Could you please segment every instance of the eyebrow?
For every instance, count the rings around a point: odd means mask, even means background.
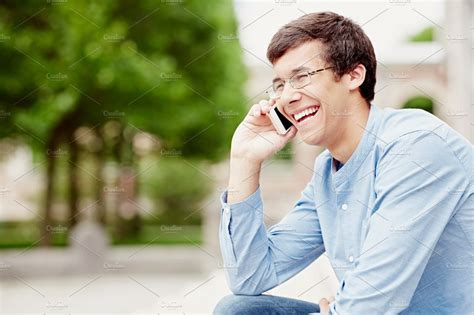
[[[290,77],[295,74],[306,70],[306,71],[311,70],[309,67],[304,66],[300,66],[300,67],[293,69],[290,73]],[[274,83],[282,79],[278,77],[275,77],[272,81],[272,83]]]

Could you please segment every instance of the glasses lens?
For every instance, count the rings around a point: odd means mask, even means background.
[[[273,82],[273,86],[272,87],[274,93],[275,91],[275,94],[281,94],[285,86],[285,81],[275,81],[277,82]]]
[[[296,74],[291,80],[292,84],[294,88],[301,88],[309,84],[310,82],[310,77],[308,73],[299,73],[301,74]]]

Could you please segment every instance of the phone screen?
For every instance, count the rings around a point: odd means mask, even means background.
[[[278,110],[279,109],[275,107],[275,111],[277,114],[283,125],[285,129],[286,130],[290,128],[293,124]]]

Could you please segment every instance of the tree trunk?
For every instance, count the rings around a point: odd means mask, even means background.
[[[104,191],[105,181],[103,171],[105,166],[106,154],[106,149],[103,135],[99,132],[96,133],[97,137],[101,140],[102,144],[102,148],[95,152],[96,168],[96,175],[97,181],[96,192],[97,208],[96,206],[97,211],[96,216],[97,220],[104,226],[105,226],[107,222],[105,205],[104,202]]]
[[[73,138],[73,132],[71,132],[70,142],[69,140],[70,158],[68,167],[69,175],[69,197],[68,201],[69,205],[70,215],[68,222],[69,229],[76,225],[78,221],[79,186],[79,176],[78,172],[79,154],[79,149],[77,144]]]
[[[42,234],[41,244],[44,246],[51,246],[51,238],[52,218],[51,214],[53,201],[54,189],[54,176],[56,168],[56,156],[55,152],[57,151],[59,139],[58,133],[53,132],[47,144],[46,159],[47,159],[46,178],[46,186],[44,210],[44,217],[41,223],[41,236]]]
[[[120,138],[119,149],[120,154],[119,177],[119,186],[121,190],[119,208],[118,206],[117,235],[118,239],[137,238],[141,232],[142,224],[141,218],[139,214],[139,209],[136,204],[137,186],[137,173],[135,169],[134,159],[135,155],[133,148],[133,139],[134,133],[127,133],[127,129],[124,128]]]

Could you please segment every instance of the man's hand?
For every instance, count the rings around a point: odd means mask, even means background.
[[[243,159],[253,161],[261,164],[264,160],[268,158],[284,147],[286,143],[292,139],[296,134],[296,129],[294,125],[286,135],[279,135],[276,131],[268,115],[271,107],[275,104],[275,100],[266,101],[262,99],[258,104],[254,104],[244,119],[237,128],[234,133],[231,146],[231,158]]]
[[[259,184],[259,177],[262,163],[266,159],[281,149],[296,133],[296,128],[293,126],[289,132],[283,136],[277,133],[268,115],[271,107],[275,104],[275,100],[267,101],[264,100],[259,103],[254,105],[235,131],[232,139],[230,165],[229,192],[227,202],[233,204],[242,201],[255,191]]]
[[[327,299],[326,298],[322,298],[319,302],[320,312],[321,315],[325,315],[329,313],[329,304],[334,301],[334,297],[332,296]]]

